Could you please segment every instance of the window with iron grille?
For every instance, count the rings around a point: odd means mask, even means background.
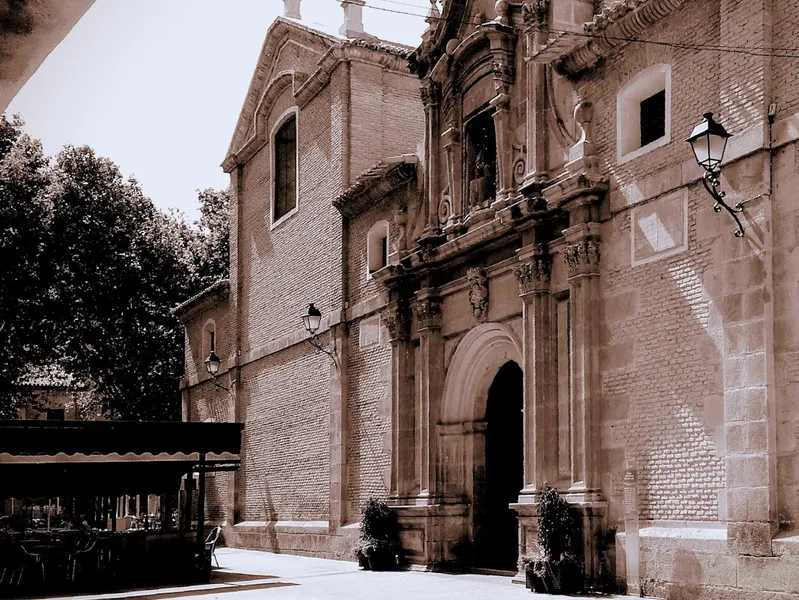
[[[296,116],[292,116],[284,122],[275,134],[274,143],[274,195],[273,222],[277,221],[297,207],[297,143]]]

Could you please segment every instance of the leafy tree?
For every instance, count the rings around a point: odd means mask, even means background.
[[[26,388],[20,385],[20,379],[29,365],[39,365],[51,358],[53,349],[51,342],[53,322],[49,317],[49,295],[47,291],[51,265],[47,259],[49,206],[42,193],[48,182],[48,163],[43,154],[41,144],[23,133],[23,122],[17,117],[10,121],[0,115],[0,338],[3,357],[0,361],[0,418],[14,418],[22,403],[33,401],[26,395]]]
[[[200,203],[201,219],[197,222],[199,243],[196,249],[197,275],[197,283],[204,288],[221,279],[229,277],[229,195],[227,190],[214,190],[209,188],[198,192],[198,199]]]
[[[90,148],[66,146],[55,160],[49,198],[52,205],[52,252],[58,259],[54,294],[65,319],[58,333],[59,345],[69,372],[93,382],[95,393],[111,416],[132,419],[166,419],[179,417],[178,381],[182,371],[182,337],[178,323],[168,310],[192,292],[190,244],[185,243],[189,232],[183,224],[157,210],[134,179],[124,180],[117,166],[108,159],[97,157]]]
[[[179,303],[228,274],[228,192],[209,189],[199,192],[201,219],[191,225],[180,214],[162,214],[144,194],[135,179],[125,179],[113,161],[97,156],[91,148],[67,146],[50,162],[44,158],[40,143],[23,134],[21,120],[0,120],[0,338],[4,343],[5,360],[0,361],[0,417],[15,417],[19,407],[32,401],[22,384],[26,373],[56,363],[71,375],[88,384],[91,402],[100,406],[108,417],[130,419],[172,419],[181,416],[178,383],[183,371],[183,337],[181,323],[169,312]]]

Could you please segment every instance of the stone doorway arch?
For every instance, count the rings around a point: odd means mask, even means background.
[[[484,498],[486,469],[486,421],[489,392],[503,366],[514,362],[520,372],[523,365],[521,344],[512,330],[504,324],[486,323],[478,326],[468,332],[458,345],[446,373],[438,432],[440,485],[446,502],[462,502],[468,516],[460,522],[459,531],[450,531],[451,540],[458,542],[462,550],[468,548],[469,561],[477,558],[473,551],[476,531],[480,528],[478,515],[481,511],[480,501]]]

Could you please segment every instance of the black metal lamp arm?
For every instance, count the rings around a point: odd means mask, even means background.
[[[718,178],[718,172],[706,170],[702,181],[707,191],[712,196],[716,203],[712,209],[716,212],[720,212],[722,208],[728,211],[736,221],[737,228],[734,232],[735,237],[742,237],[745,233],[741,222],[737,214],[743,211],[743,206],[739,203],[731,208],[724,200],[725,192],[718,189],[720,182]]]
[[[335,353],[331,351],[321,344],[318,340],[316,335],[313,335],[309,338],[307,338],[308,343],[315,348],[317,352],[321,352],[327,354],[333,362],[339,371],[340,369],[338,359]]]

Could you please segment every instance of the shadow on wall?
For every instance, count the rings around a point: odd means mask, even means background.
[[[667,591],[667,597],[676,600],[691,600],[699,598],[701,590],[702,570],[700,563],[693,552],[682,549],[678,549],[675,554],[674,568],[672,577],[674,588]]]

